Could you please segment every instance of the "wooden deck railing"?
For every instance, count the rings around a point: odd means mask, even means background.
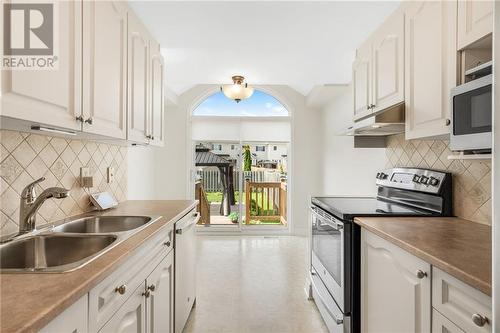
[[[195,198],[199,201],[198,210],[199,214],[200,212],[200,219],[198,223],[199,224],[210,224],[210,204],[208,200],[204,189],[201,183],[198,181],[195,185]]]
[[[279,182],[254,182],[246,181],[245,186],[246,202],[245,206],[246,210],[245,219],[245,224],[250,224],[250,220],[270,221],[277,220],[286,226],[287,222],[286,214],[287,210],[286,204],[287,200],[286,195],[287,193],[286,184]]]

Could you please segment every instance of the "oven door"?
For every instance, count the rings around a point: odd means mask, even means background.
[[[312,225],[312,242],[311,246],[312,250],[311,260],[313,269],[317,274],[335,300],[339,308],[344,312],[344,287],[344,271],[345,267],[344,254],[344,223],[316,207],[311,207]]]
[[[452,89],[452,130],[450,140],[450,146],[452,150],[490,150],[492,146],[492,75],[488,75],[469,82]]]

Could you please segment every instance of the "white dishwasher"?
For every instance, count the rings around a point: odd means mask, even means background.
[[[182,218],[175,224],[175,333],[181,333],[186,323],[196,298],[196,243],[195,228],[200,218],[199,214],[193,209]]]

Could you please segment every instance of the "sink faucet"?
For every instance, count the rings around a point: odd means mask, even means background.
[[[35,190],[35,185],[45,180],[45,177],[41,177],[28,185],[24,188],[21,194],[20,208],[19,231],[18,235],[19,235],[35,230],[36,215],[37,211],[46,200],[52,198],[62,199],[68,197],[69,190],[64,188],[56,187],[47,188],[37,197]]]

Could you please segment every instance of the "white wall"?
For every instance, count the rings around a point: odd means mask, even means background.
[[[376,195],[375,176],[377,172],[384,169],[386,161],[385,148],[354,148],[353,137],[337,135],[342,128],[347,128],[352,122],[353,97],[351,86],[339,86],[334,99],[321,110],[322,137],[321,159],[322,175],[322,186],[321,193],[328,195]]]
[[[186,191],[186,155],[187,151],[186,134],[186,116],[185,112],[177,107],[167,107],[165,113],[165,127],[166,137],[164,147],[130,147],[128,153],[128,200],[135,200],[145,199],[167,200],[184,199],[188,198]]]

